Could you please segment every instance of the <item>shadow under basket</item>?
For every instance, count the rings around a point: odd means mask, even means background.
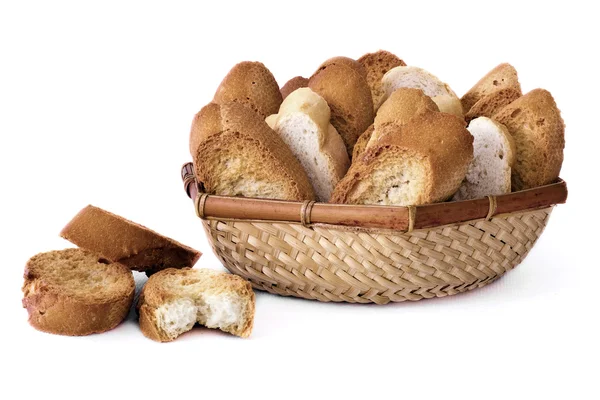
[[[554,205],[564,203],[567,197],[566,183],[559,178],[556,183],[528,190],[474,200],[440,203],[415,207],[344,205],[309,202],[295,202],[210,195],[204,194],[195,180],[192,163],[187,163],[181,168],[185,191],[192,198],[214,252],[228,270],[249,280],[255,288],[277,294],[324,301],[382,304],[452,295],[484,286],[494,281],[519,264],[525,257],[545,228]]]

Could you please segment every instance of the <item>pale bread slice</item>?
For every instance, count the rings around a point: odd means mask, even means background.
[[[302,166],[278,134],[274,132],[260,116],[244,106],[234,103],[219,105],[210,103],[195,116],[190,135],[190,150],[193,158],[196,178],[203,183],[205,191],[210,194],[302,201],[315,199],[314,191]]]
[[[182,334],[192,329],[196,323],[246,338],[252,332],[255,310],[255,296],[250,283],[239,276],[207,269],[167,269],[153,275],[148,280],[142,290],[137,306],[141,331],[147,337],[156,341],[165,342],[172,341]]]
[[[452,114],[462,118],[463,114],[462,106],[459,99],[450,87],[435,76],[424,69],[412,66],[398,66],[388,71],[382,78],[382,86],[384,94],[379,105],[380,107],[394,91],[399,88],[411,88],[420,89],[436,103],[440,111]]]
[[[379,105],[384,94],[381,81],[384,75],[391,69],[398,66],[406,66],[405,62],[392,53],[382,50],[372,53],[368,53],[364,55],[357,60],[365,69],[367,76],[367,81],[370,87],[372,95],[374,110]]]
[[[86,250],[74,248],[37,254],[28,261],[25,268],[22,305],[28,310],[30,324],[37,329],[46,332],[63,335],[78,336],[103,332],[113,329],[124,320],[128,313],[134,297],[135,285],[131,270],[120,263],[113,263],[99,255]]]
[[[511,135],[505,126],[487,117],[479,117],[471,121],[467,128],[474,138],[473,144],[474,152],[474,157],[469,167],[464,181],[453,197],[453,200],[461,200],[476,199],[485,197],[510,193],[511,189],[511,169],[514,164],[516,152],[514,141]]]
[[[250,108],[264,118],[277,112],[282,101],[282,96],[277,83],[274,77],[264,64],[257,62],[244,61],[235,65],[224,78],[217,89],[213,99],[213,103],[222,104],[233,102],[242,104]]]
[[[308,86],[308,79],[301,76],[297,76],[290,79],[281,87],[280,91],[282,95],[283,99],[284,99],[291,93],[296,90],[300,88],[304,88]]]
[[[512,87],[505,87],[485,95],[476,102],[465,115],[465,120],[468,122],[477,117],[486,117],[490,118],[502,108],[519,98],[522,94],[520,90]]]
[[[351,156],[354,145],[361,134],[373,123],[374,115],[371,92],[366,79],[366,75],[360,72],[363,67],[354,60],[335,58],[333,62],[326,62],[310,77],[308,87],[325,99],[331,110],[330,122],[336,129],[344,141],[348,154]]]
[[[423,113],[403,126],[389,124],[382,127],[384,131],[374,146],[367,148],[363,154],[351,167],[346,175],[337,185],[331,199],[331,203],[397,205],[421,205],[446,200],[454,194],[464,179],[469,165],[473,158],[473,136],[466,130],[464,121],[456,116],[439,112]]]
[[[462,106],[465,113],[468,113],[471,108],[476,103],[485,96],[500,89],[507,88],[512,88],[520,93],[521,89],[516,69],[511,65],[507,63],[502,63],[494,68],[478,81],[461,99]]]
[[[274,131],[276,131],[298,159],[306,172],[315,192],[318,201],[327,202],[336,184],[345,174],[350,164],[349,158],[343,140],[336,130],[330,123],[330,109],[325,100],[309,88],[300,88],[293,92],[284,100],[277,115],[268,117],[267,121]]]
[[[552,183],[558,178],[563,160],[563,151],[565,144],[564,132],[565,126],[559,110],[550,92],[543,89],[534,89],[501,109],[492,118],[505,125],[513,137],[516,147],[516,162],[512,171],[512,191],[519,191]]]

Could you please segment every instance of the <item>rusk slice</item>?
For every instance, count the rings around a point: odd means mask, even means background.
[[[413,205],[426,204],[445,200],[454,194],[463,180],[473,156],[473,137],[465,128],[464,121],[455,116],[444,113],[430,112],[421,115],[402,126],[390,124],[383,127],[384,132],[374,146],[368,148],[363,154],[351,167],[346,175],[335,188],[330,202],[352,204]]]
[[[357,66],[347,61],[341,62],[337,60],[330,64],[326,63],[309,79],[309,87],[326,100],[331,110],[331,117],[330,121],[344,140],[348,154],[351,155],[354,145],[359,137],[373,122],[374,116],[371,93],[364,74],[360,74],[358,67],[362,68],[356,61]]]
[[[507,63],[504,63],[497,66],[489,72],[476,83],[461,99],[462,106],[465,113],[468,113],[471,108],[481,99],[485,96],[494,92],[500,89],[511,88],[521,93],[521,89],[516,70],[513,66]]]
[[[345,175],[350,163],[343,140],[335,129],[330,123],[330,110],[325,100],[309,88],[300,88],[290,94],[283,102],[278,114],[267,119],[269,124],[280,136],[303,166],[314,189],[318,200],[327,203],[336,184]]]
[[[563,151],[565,144],[564,131],[565,127],[559,110],[550,92],[543,89],[535,89],[526,94],[498,111],[493,118],[507,127],[515,142],[516,148],[516,162],[512,171],[512,190],[517,191],[536,187],[552,183],[558,178],[561,169],[563,158]]]
[[[465,120],[468,122],[477,117],[486,117],[490,118],[503,107],[514,101],[522,95],[521,91],[512,87],[506,87],[485,95],[473,105],[469,111],[465,115]]]
[[[282,95],[283,99],[284,99],[291,93],[300,88],[308,87],[308,79],[301,76],[297,76],[290,79],[281,87],[280,91]]]
[[[239,276],[206,269],[167,269],[150,277],[142,290],[137,306],[141,331],[147,338],[162,342],[171,341],[191,329],[197,323],[210,328],[215,328],[245,338],[252,332],[255,310],[255,296],[250,283]]]
[[[201,256],[201,252],[175,241],[141,225],[97,207],[89,205],[79,212],[62,230],[60,235],[81,248],[100,254],[110,261],[120,263],[134,270],[145,272],[149,275],[162,269],[169,268],[180,268],[193,266]]]
[[[450,113],[462,118],[463,112],[460,101],[454,92],[449,86],[427,71],[421,68],[410,66],[400,66],[392,69],[387,72],[382,79],[382,86],[384,93],[382,100],[383,103],[394,91],[400,88],[411,88],[420,89],[436,103],[441,112]]]
[[[474,157],[468,169],[465,179],[457,192],[453,197],[453,200],[462,200],[482,198],[486,196],[505,194],[511,192],[511,169],[514,163],[516,150],[513,138],[505,126],[486,117],[480,117],[472,120],[467,128],[474,138]]]
[[[279,90],[279,87],[272,73],[260,62],[254,62],[246,61],[238,64],[233,67],[220,84],[214,96],[213,102],[219,104],[224,104],[232,102],[243,104],[258,113],[263,119],[272,114],[276,113],[282,101],[282,95]]]
[[[25,267],[22,306],[27,309],[29,316],[29,323],[38,330],[56,334],[74,336],[86,335],[108,331],[117,326],[127,315],[133,300],[135,285],[131,270],[119,263],[112,263],[98,255],[82,249],[67,249],[59,251],[52,251],[38,254],[30,259]]]
[[[194,118],[190,136],[190,148],[194,163],[196,178],[203,183],[205,191],[210,194],[302,201],[315,199],[314,191],[303,168],[290,149],[259,115],[239,104],[233,103],[219,105],[212,103],[203,108]]]

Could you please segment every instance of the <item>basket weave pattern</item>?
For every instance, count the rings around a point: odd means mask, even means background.
[[[542,233],[553,207],[495,216],[489,220],[482,219],[430,229],[416,230],[408,233],[343,229],[339,227],[322,225],[304,226],[298,223],[257,222],[208,218],[202,220],[207,235],[216,255],[229,270],[249,280],[255,288],[286,296],[294,296],[325,301],[381,304],[453,295],[489,284],[520,263]]]

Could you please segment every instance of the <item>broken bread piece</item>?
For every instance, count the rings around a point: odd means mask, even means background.
[[[110,261],[121,263],[133,270],[144,272],[148,275],[166,268],[180,268],[193,266],[201,256],[201,252],[155,232],[141,225],[92,205],[83,208],[62,230],[60,236],[80,247],[100,254]]]
[[[462,200],[482,198],[486,196],[500,195],[511,192],[511,169],[514,163],[516,155],[515,143],[507,128],[503,125],[486,117],[479,117],[471,121],[467,129],[473,136],[474,157],[468,169],[465,179],[457,192],[453,195],[453,200]]]
[[[474,105],[480,100],[486,96],[501,89],[510,88],[519,93],[521,93],[521,89],[516,69],[511,65],[507,63],[502,63],[497,66],[480,79],[460,100],[465,114],[469,112]]]
[[[104,332],[113,329],[124,320],[128,313],[134,297],[135,285],[131,270],[119,263],[112,263],[99,255],[82,249],[73,248],[57,251],[53,251],[37,254],[28,261],[25,268],[22,305],[29,313],[29,322],[34,328],[49,333],[72,336],[78,336]]]
[[[313,187],[318,201],[324,202],[328,201],[335,186],[348,170],[350,163],[344,142],[336,130],[330,123],[330,108],[324,99],[309,88],[300,88],[291,93],[283,102],[277,115],[268,117],[266,121],[288,146],[304,168]]]
[[[165,342],[171,341],[191,329],[197,323],[210,328],[215,328],[245,338],[251,334],[255,311],[255,296],[250,283],[237,275],[206,269],[166,269],[150,277],[142,290],[137,306],[141,331],[145,336],[156,341]]]

